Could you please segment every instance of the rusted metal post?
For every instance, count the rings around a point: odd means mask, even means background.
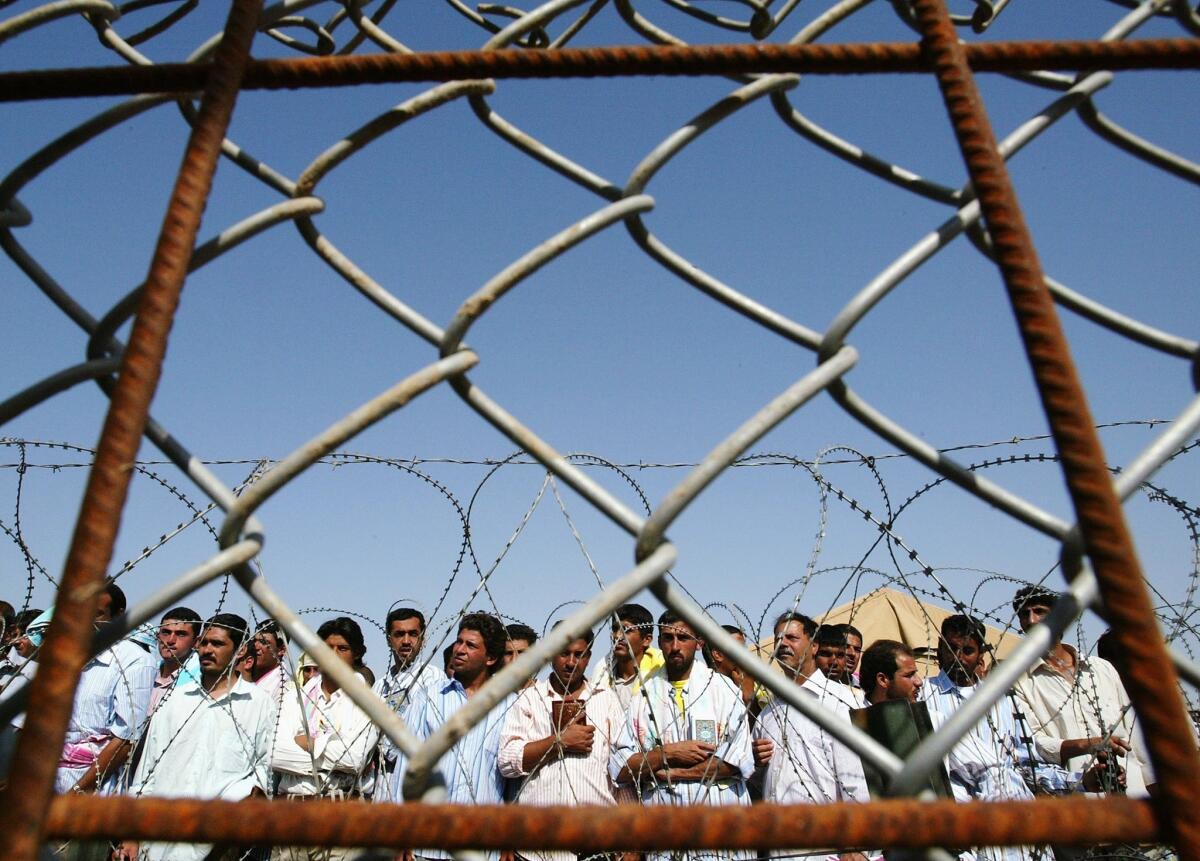
[[[1095,571],[1108,617],[1129,670],[1125,677],[1133,704],[1142,723],[1158,785],[1157,799],[1166,835],[1184,859],[1200,861],[1200,821],[1195,812],[1200,793],[1200,762],[1177,681],[1112,481],[1100,442],[1038,259],[974,79],[943,0],[913,0],[923,35],[922,46],[933,67],[976,193],[1058,451],[1086,551]]]
[[[56,600],[54,614],[30,691],[28,712],[36,717],[27,721],[19,739],[8,787],[0,801],[0,832],[5,835],[5,858],[35,860],[80,673],[88,657],[97,598],[106,574],[150,404],[159,380],[168,336],[220,152],[259,17],[262,0],[235,0],[173,191],[99,441]]]
[[[319,801],[302,804],[252,799],[240,802],[80,796],[55,798],[47,824],[47,834],[233,844],[327,845],[406,848],[431,845],[448,849],[557,849],[589,854],[614,850],[803,849],[838,847],[901,847],[1040,844],[1073,845],[1150,842],[1157,830],[1151,803],[1119,797],[1097,799],[1077,796],[1033,801],[960,804],[950,800],[927,802],[899,799],[862,803],[734,806],[650,807],[634,804],[605,807],[472,806]]]

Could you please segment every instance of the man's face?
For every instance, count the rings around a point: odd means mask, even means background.
[[[660,626],[659,647],[663,653],[668,671],[685,674],[693,664],[696,653],[703,643],[684,621],[671,624]]]
[[[563,651],[553,658],[551,663],[552,673],[566,690],[573,691],[579,688],[583,684],[591,653],[590,647],[587,640],[580,638],[569,644]]]
[[[506,640],[503,664],[506,665],[510,664],[518,657],[529,649],[531,644],[528,640],[522,639],[510,639]]]
[[[857,670],[861,656],[863,643],[861,637],[852,633],[848,633],[845,654],[845,659],[844,675],[848,678]]]
[[[196,643],[197,638],[192,624],[166,618],[160,625],[157,636],[157,642],[160,658],[165,662],[183,663]]]
[[[354,657],[352,648],[349,642],[343,636],[336,634],[331,634],[324,639],[325,644],[334,652],[336,656],[348,666],[354,666]]]
[[[281,649],[280,644],[273,633],[266,631],[261,631],[254,636],[251,645],[251,651],[253,655],[255,669],[260,674],[264,674],[273,670],[279,666]]]
[[[1052,608],[1046,603],[1032,600],[1025,603],[1018,612],[1018,622],[1023,632],[1028,633],[1031,628],[1045,619],[1049,614]]]
[[[816,666],[828,678],[834,680],[841,680],[844,671],[846,656],[846,649],[842,646],[834,644],[819,644],[816,649],[814,657]]]
[[[711,652],[713,659],[713,665],[712,669],[716,672],[729,677],[733,677],[738,668],[735,663],[728,658],[724,652],[714,648]],[[739,632],[730,632],[730,636],[736,641],[745,646],[745,636]]]
[[[394,656],[396,664],[403,668],[409,666],[418,655],[422,646],[424,631],[420,619],[413,617],[408,619],[394,621],[390,624],[388,632],[388,644]]]
[[[456,677],[471,679],[495,665],[498,659],[488,655],[484,639],[482,633],[469,629],[460,629],[452,650],[451,667]]]
[[[112,608],[113,600],[112,595],[107,592],[102,592],[99,597],[94,618],[94,627],[99,628],[112,622],[113,616]]]
[[[28,659],[36,650],[32,641],[28,636],[22,635],[15,640],[14,647],[17,653],[20,657]]]
[[[978,642],[973,636],[951,635],[940,639],[938,647],[938,661],[940,669],[958,685],[972,685],[976,683],[983,652]]]
[[[811,642],[801,623],[793,620],[785,622],[775,630],[775,658],[792,676],[800,673],[809,654],[811,647]]]
[[[885,700],[906,700],[915,702],[923,682],[919,674],[914,660],[911,656],[900,654],[896,656],[897,668],[893,678],[888,681],[881,673],[876,685],[883,690]]]
[[[228,670],[239,650],[228,630],[214,626],[210,626],[202,631],[197,648],[198,657],[202,673],[220,675]]]
[[[631,656],[638,661],[644,653],[650,638],[650,632],[641,630],[635,623],[625,620],[621,620],[620,627],[613,627],[612,634],[613,644],[612,651],[613,657],[623,661]]]

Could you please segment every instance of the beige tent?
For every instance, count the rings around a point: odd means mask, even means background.
[[[863,632],[864,647],[879,639],[899,640],[912,648],[916,654],[923,673],[936,673],[936,650],[941,621],[956,612],[918,599],[909,594],[890,588],[882,587],[815,618],[823,624],[850,623]],[[987,641],[1000,659],[1007,656],[1020,641],[1020,635],[1011,631],[1006,632],[992,626],[985,626]],[[766,656],[773,653],[773,637],[764,640],[759,645]]]

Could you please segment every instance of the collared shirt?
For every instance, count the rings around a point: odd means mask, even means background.
[[[276,712],[264,693],[239,677],[231,689],[215,700],[199,684],[177,687],[155,712],[147,730],[144,749],[133,778],[131,793],[136,796],[182,797],[236,801],[248,797],[256,786],[266,794],[270,786],[269,759]],[[211,846],[189,844],[147,843],[140,846],[140,859],[182,861],[204,858]]]
[[[612,747],[624,726],[625,712],[617,695],[610,690],[598,689],[586,682],[576,696],[584,705],[586,718],[582,721],[595,728],[591,752],[586,756],[573,755],[551,756],[527,772],[523,762],[526,745],[553,736],[553,703],[563,701],[563,696],[544,680],[522,691],[508,715],[501,733],[498,765],[501,774],[516,784],[515,803],[539,806],[562,805],[592,805],[611,806],[617,803],[617,788],[610,775],[608,766]],[[541,852],[526,850],[523,855],[537,861],[573,861],[575,854],[567,852]],[[626,791],[624,800],[633,801],[632,795]]]
[[[1024,707],[1037,754],[1047,762],[1062,764],[1077,786],[1092,757],[1078,756],[1063,762],[1060,749],[1064,740],[1115,734],[1130,742],[1132,749],[1127,756],[1119,760],[1126,773],[1126,793],[1137,798],[1146,796],[1146,785],[1153,780],[1141,735],[1125,689],[1113,665],[1099,657],[1079,655],[1073,647],[1065,646],[1076,660],[1076,677],[1074,685],[1042,658],[1016,682],[1014,691]]]
[[[379,732],[368,717],[341,688],[327,697],[321,686],[322,678],[317,675],[305,685],[299,695],[283,696],[271,767],[281,773],[279,795],[308,796],[340,792],[347,793],[359,789],[359,779],[365,768]],[[309,735],[311,750],[305,751],[294,739],[301,735]]]
[[[860,758],[816,723],[780,699],[776,698],[759,716],[754,729],[755,738],[768,739],[774,743],[774,752],[767,766],[764,781],[764,801],[785,804],[849,801],[864,802],[870,799]],[[849,708],[858,708],[850,688],[827,679],[818,669],[799,687],[803,695],[813,698],[849,724]]]
[[[440,669],[430,664],[422,666],[418,658],[403,670],[394,664],[389,671],[376,680],[372,688],[373,692],[383,700],[390,709],[406,720],[411,704],[421,697],[423,688],[445,684],[446,676]],[[363,793],[373,793],[373,801],[384,802],[392,800],[392,775],[397,771],[403,771],[406,760],[387,735],[379,733],[378,746],[381,775],[373,772],[363,783]]]
[[[517,694],[510,694],[494,706],[482,721],[477,723],[443,755],[435,766],[445,779],[447,802],[469,804],[500,804],[504,797],[504,780],[498,769],[500,734],[508,713],[517,699]],[[419,740],[427,739],[469,699],[463,686],[458,680],[450,679],[438,685],[423,689],[420,696],[411,703],[408,723]],[[404,798],[401,790],[404,770],[399,768],[392,776],[391,798],[398,800]],[[433,858],[450,858],[444,850],[422,849],[416,854]],[[485,854],[490,858],[498,857],[494,852]]]
[[[675,701],[675,691],[664,672],[645,681],[643,695],[634,700],[610,760],[610,773],[614,780],[634,753],[647,752],[661,744],[698,739],[711,731],[716,737],[716,757],[738,770],[736,777],[696,781],[664,782],[639,788],[644,803],[680,805],[701,804],[750,804],[744,780],[753,774],[754,766],[747,715],[740,692],[728,678],[715,673],[698,662],[693,665],[683,693],[685,707],[682,714]]]
[[[660,675],[664,672],[665,660],[661,650],[651,646],[646,649],[639,663],[638,671],[625,679],[615,678],[611,659],[600,663],[593,672],[589,681],[594,688],[611,690],[618,696],[623,708],[628,709],[643,683],[652,677]]]
[[[966,734],[947,756],[946,765],[955,799],[961,802],[973,800],[1013,800],[1032,799],[1032,795],[1020,773],[1018,765],[1022,760],[1013,702],[1006,695]],[[934,731],[942,727],[976,690],[977,685],[959,686],[943,672],[928,679],[922,690]],[[1009,847],[982,847],[969,854],[973,858],[985,858],[994,861],[1026,861],[1033,856],[1030,847],[1013,846]]]
[[[176,664],[173,670],[167,671],[165,662],[160,663],[153,685],[149,708],[150,715],[154,713],[169,691],[175,688],[199,683],[200,679],[198,657],[193,650],[182,665]]]
[[[55,788],[60,794],[69,791],[87,771],[103,748],[115,738],[136,743],[146,721],[151,692],[157,671],[157,662],[144,647],[128,640],[123,640],[85,664],[78,683],[72,715],[65,739],[64,753],[56,776]],[[123,776],[116,772],[100,776],[98,787],[101,792],[115,792]]]

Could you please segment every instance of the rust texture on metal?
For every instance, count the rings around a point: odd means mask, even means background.
[[[262,0],[235,0],[194,129],[191,134],[157,244],[91,468],[36,677],[31,683],[28,710],[39,718],[28,723],[20,735],[9,784],[0,802],[0,830],[6,835],[6,857],[31,860],[37,857],[41,827],[52,797],[56,769],[70,718],[79,675],[88,657],[97,598],[109,564],[135,460],[151,402],[160,377],[167,340],[207,196],[258,21]]]
[[[570,849],[581,853],[611,850],[724,849],[796,849],[830,847],[1006,845],[1053,842],[1057,845],[1150,841],[1157,831],[1151,803],[1119,797],[1102,798],[1064,797],[1033,802],[959,803],[948,801],[919,802],[909,799],[827,805],[728,807],[644,807],[636,804],[607,807],[464,806],[320,801],[300,803],[256,799],[234,802],[78,796],[55,798],[46,825],[47,835],[249,844],[325,845],[402,847],[435,846],[450,849]]]
[[[981,208],[1057,448],[1084,544],[1096,574],[1107,616],[1128,666],[1124,678],[1145,733],[1158,788],[1157,798],[1167,838],[1176,846],[1182,859],[1200,860],[1200,824],[1194,812],[1200,795],[1200,761],[1184,704],[1133,545],[1080,382],[1040,264],[964,52],[942,0],[915,0],[914,6],[924,36],[921,47],[928,52]]]
[[[253,61],[245,72],[242,89],[279,89],[482,78],[542,78],[647,75],[715,75],[760,72],[825,74],[926,73],[933,69],[918,45],[909,43],[860,43],[850,44],[643,46],[605,46],[579,49],[427,52],[408,54],[373,54]],[[1176,38],[1127,41],[1005,42],[965,45],[967,60],[976,71],[1175,69],[1200,67],[1200,39]],[[0,101],[124,94],[144,92],[189,93],[201,89],[210,64],[163,64],[158,65],[27,71],[0,74]]]

